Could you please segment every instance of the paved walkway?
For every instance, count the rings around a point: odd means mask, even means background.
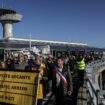
[[[80,87],[79,91],[78,92],[77,101],[77,105],[87,105],[87,98],[86,91],[86,87]]]
[[[78,91],[76,90],[74,91],[73,96],[71,97],[72,99],[71,99],[70,105],[87,105],[86,87],[80,87]],[[43,105],[55,105],[55,100],[54,100],[54,96],[51,97],[51,92],[46,97],[43,102]],[[51,99],[49,100],[49,98]],[[45,104],[47,102],[47,104]],[[51,97],[51,98],[50,97]],[[49,101],[48,101],[49,100]]]

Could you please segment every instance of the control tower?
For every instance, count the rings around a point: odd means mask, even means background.
[[[22,19],[22,15],[16,13],[16,11],[11,9],[5,8],[0,8],[0,23],[2,24],[3,28],[3,38],[8,38],[13,37],[13,29],[12,31],[13,27],[13,23],[16,23],[21,21]]]

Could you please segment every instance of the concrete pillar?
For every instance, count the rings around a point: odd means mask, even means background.
[[[4,22],[2,23],[3,27],[3,38],[8,38],[13,36],[13,32],[12,34],[13,30],[12,32],[13,25],[12,22]]]

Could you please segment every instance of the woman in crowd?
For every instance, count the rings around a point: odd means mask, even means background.
[[[38,93],[37,97],[38,101],[38,105],[42,105],[42,101],[46,93],[44,93],[45,91],[44,87],[45,89],[44,84],[46,80],[47,82],[46,72],[45,74],[46,70],[46,67],[44,61],[43,63],[43,58],[38,56],[37,56],[34,63],[34,67],[33,71],[38,72],[39,72],[39,80]]]

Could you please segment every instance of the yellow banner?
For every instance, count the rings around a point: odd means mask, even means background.
[[[0,92],[0,102],[9,103],[9,104],[18,105],[32,105],[32,97],[28,96],[21,95],[17,94],[13,94],[9,93]]]
[[[27,83],[32,83],[33,84],[35,80],[35,75],[37,75],[37,73],[24,72],[20,72],[6,71],[0,71],[0,81],[14,82],[18,82]]]
[[[0,91],[4,92],[6,89],[6,92],[8,92],[16,94],[30,95],[32,96],[33,95],[33,91],[31,90],[33,90],[37,87],[33,86],[35,85],[29,84],[16,83],[4,82],[0,82]]]
[[[34,102],[37,97],[37,93],[38,77],[38,73],[22,72],[5,71],[0,71],[0,102],[9,103],[9,104],[22,105],[32,105],[33,101],[34,98]]]

